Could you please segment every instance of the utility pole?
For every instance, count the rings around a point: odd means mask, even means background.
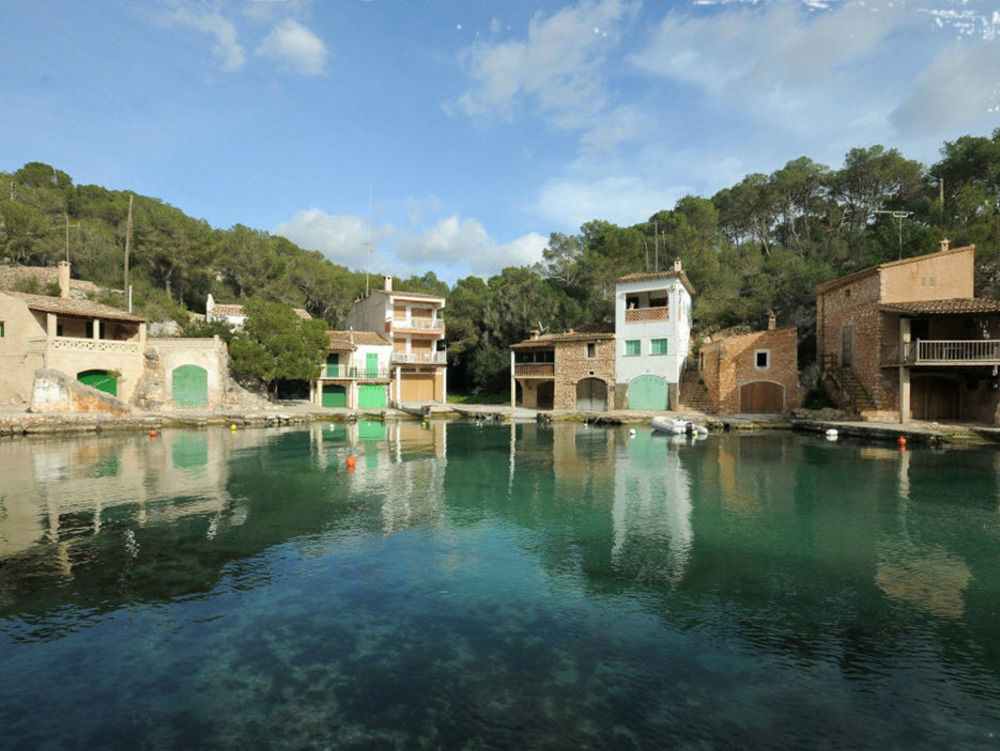
[[[899,211],[877,210],[873,213],[880,214],[888,214],[893,218],[898,220],[899,230],[899,235],[898,260],[902,259],[902,221],[914,213],[910,211]]]
[[[129,206],[127,218],[124,251],[123,286],[123,292],[126,298],[129,299],[129,272],[130,250],[130,242],[132,227],[134,194],[129,194]]]
[[[370,262],[374,247],[372,240],[372,211],[373,189],[370,185],[369,206],[368,239],[363,246],[366,253],[366,298],[370,293],[369,277],[370,275]]]
[[[659,270],[658,263],[658,221],[654,221],[654,272]]]

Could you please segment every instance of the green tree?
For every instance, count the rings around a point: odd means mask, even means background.
[[[276,395],[279,380],[298,380],[313,381],[319,376],[323,359],[329,343],[325,322],[317,319],[305,320],[298,317],[290,306],[254,298],[245,304],[246,317],[243,331],[232,338],[230,349],[233,371],[238,377],[264,386],[272,395]]]

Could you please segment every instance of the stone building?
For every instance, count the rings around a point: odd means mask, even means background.
[[[974,298],[974,245],[951,249],[947,240],[942,241],[938,252],[865,269],[817,287],[817,352],[826,386],[842,405],[869,419],[906,421],[911,418],[934,420],[968,420],[995,424],[997,419],[1000,359],[1000,301]]]
[[[0,399],[3,403],[26,404],[30,402],[37,369],[58,370],[126,402],[131,398],[143,373],[146,341],[146,319],[122,310],[84,299],[73,299],[70,295],[70,263],[63,261],[58,264],[59,297],[4,291],[0,292]]]
[[[767,330],[715,338],[701,347],[698,359],[699,374],[709,395],[710,411],[717,414],[762,413],[785,413],[802,406],[803,391],[799,383],[797,354],[798,338],[797,327],[777,329],[775,317],[772,313]]]
[[[521,391],[521,406],[531,409],[560,409],[590,411],[604,411],[614,404],[615,380],[615,334],[609,326],[597,325],[559,334],[541,335],[534,330],[530,339],[511,345],[511,407],[516,406],[518,386]]]

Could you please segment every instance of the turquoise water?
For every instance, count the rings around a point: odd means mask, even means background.
[[[800,435],[714,436],[690,445],[640,431],[574,426],[365,423],[298,430],[166,431],[156,440],[137,435],[0,443],[0,748],[776,748],[996,748],[1000,737],[1000,451],[898,450]]]

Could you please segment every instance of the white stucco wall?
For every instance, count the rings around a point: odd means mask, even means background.
[[[688,353],[691,325],[691,296],[677,277],[617,283],[616,287],[615,308],[615,328],[616,334],[615,375],[617,383],[624,384],[641,375],[651,374],[663,377],[670,383],[679,383],[683,363]],[[669,316],[666,321],[626,322],[626,297],[631,295],[667,290]],[[650,354],[652,339],[667,339],[667,355],[654,355]],[[639,340],[642,353],[638,356],[625,356],[626,342],[631,340]]]

